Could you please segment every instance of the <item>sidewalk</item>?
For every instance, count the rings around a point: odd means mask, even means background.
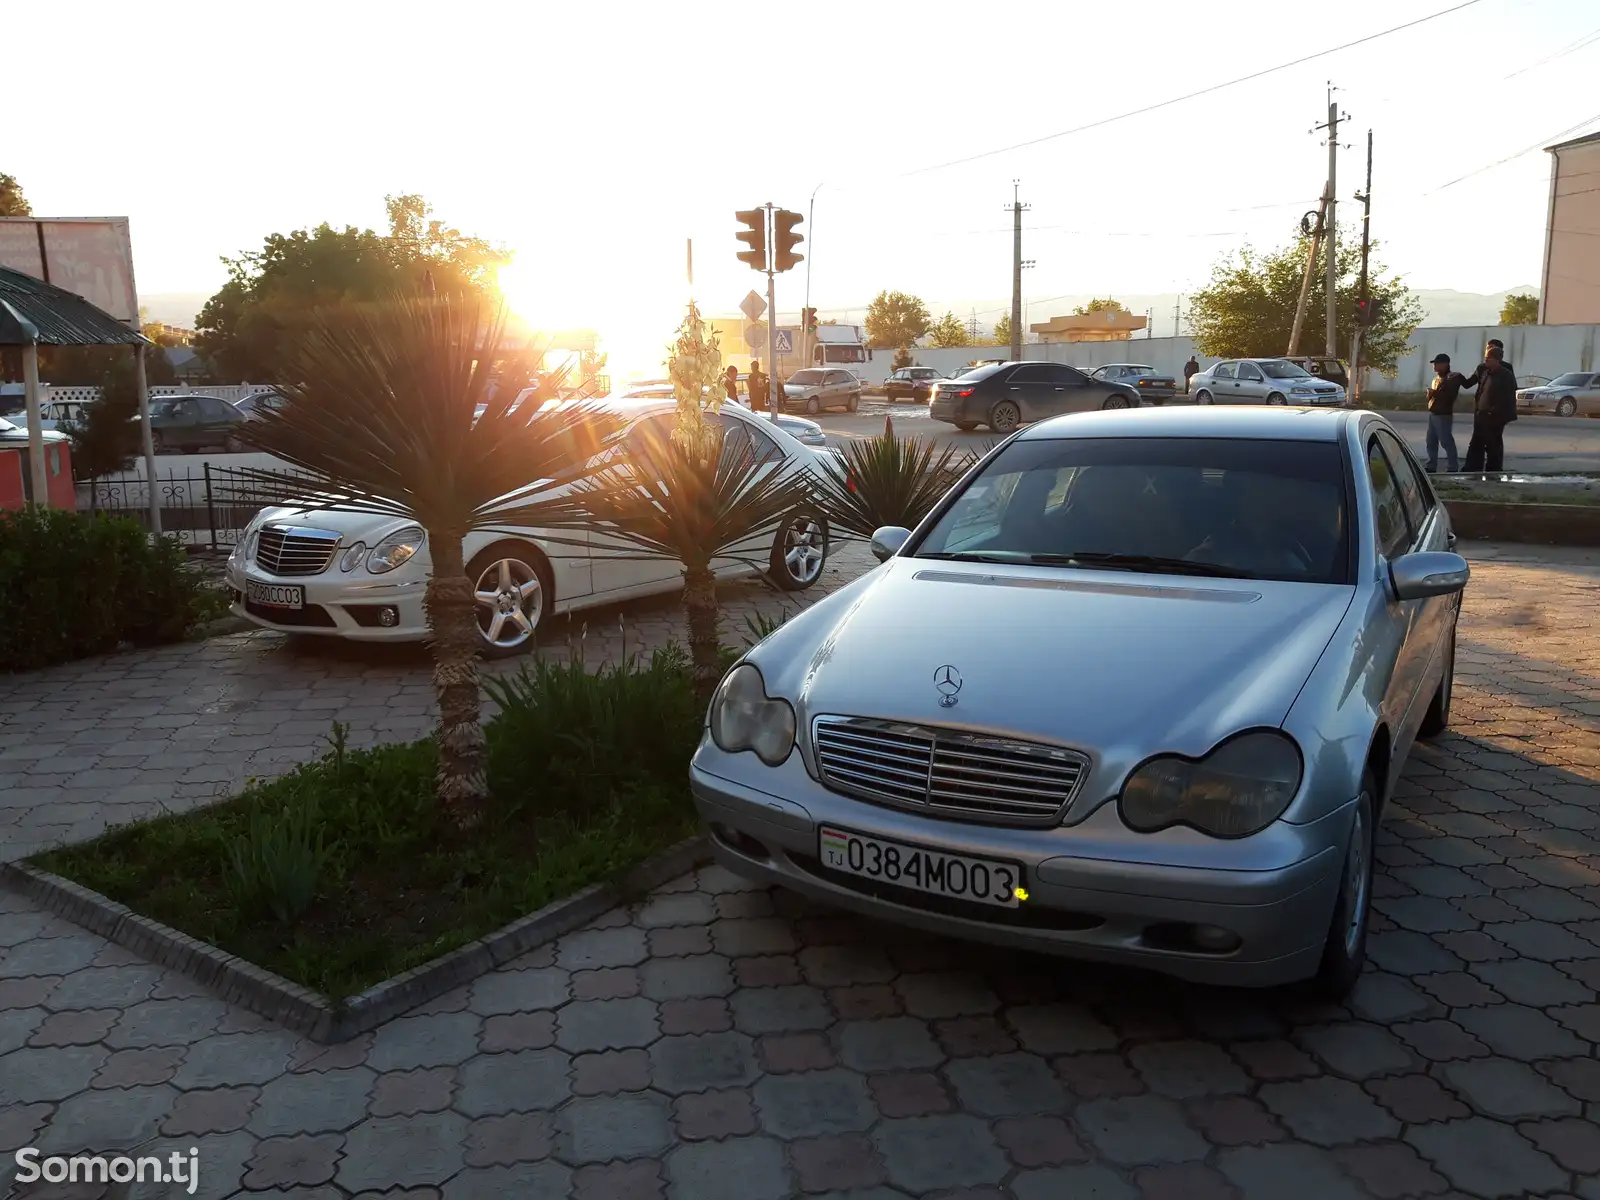
[[[1380,841],[1370,968],[1350,1005],[1183,986],[1132,972],[1034,959],[908,934],[754,889],[711,867],[346,1045],[311,1045],[6,893],[0,896],[0,1173],[20,1145],[63,1153],[145,1146],[162,1154],[198,1147],[201,1197],[585,1197],[777,1200],[801,1193],[879,1200],[901,1197],[1305,1200],[1436,1195],[1600,1197],[1600,618],[1600,553],[1478,546],[1463,620],[1452,733],[1414,754]],[[0,830],[9,854],[154,809],[177,787],[188,805],[308,756],[335,715],[366,741],[424,732],[431,709],[424,658],[288,651],[275,635],[243,635],[0,680]],[[665,636],[679,620],[671,600],[629,610],[628,644]],[[591,618],[588,658],[618,652],[619,634]],[[750,595],[732,603],[775,611],[784,599]]]

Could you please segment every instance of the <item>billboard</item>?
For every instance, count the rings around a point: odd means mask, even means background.
[[[60,218],[0,217],[0,266],[11,268],[78,294],[118,320],[138,327],[138,305],[134,281],[128,219],[117,217],[94,218]]]

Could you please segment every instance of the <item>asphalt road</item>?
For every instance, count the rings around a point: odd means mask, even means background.
[[[1541,473],[1600,472],[1600,419],[1522,416],[1508,428],[1505,438],[1506,468]],[[927,405],[866,399],[858,413],[828,412],[816,417],[835,444],[882,433],[884,414],[892,414],[898,435],[930,436],[939,444],[956,444],[978,449],[993,441],[996,435],[984,428],[966,434],[929,418]],[[1402,434],[1419,458],[1425,456],[1426,413],[1393,412],[1385,414]],[[1471,413],[1457,413],[1454,429],[1459,452],[1464,458],[1471,431]]]

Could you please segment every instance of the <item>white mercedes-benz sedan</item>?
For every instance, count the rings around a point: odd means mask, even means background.
[[[247,524],[227,564],[226,577],[234,613],[261,627],[288,633],[322,635],[357,641],[412,642],[428,636],[422,600],[432,564],[421,526],[394,516],[320,509],[310,500],[305,506],[265,508]],[[681,565],[673,558],[651,557],[610,535],[521,529],[510,532],[474,531],[464,540],[463,555],[474,586],[484,654],[499,657],[531,650],[539,624],[554,615],[676,589],[682,585]],[[829,527],[817,510],[791,512],[754,554],[718,563],[719,578],[765,569],[778,587],[796,591],[812,586],[821,577],[829,547]],[[752,456],[778,473],[816,472],[819,456],[836,452],[804,446],[783,430],[743,409],[727,406],[715,417],[724,425],[724,455]],[[668,437],[677,415],[670,399],[608,399],[597,406],[625,418],[624,442],[640,452]]]

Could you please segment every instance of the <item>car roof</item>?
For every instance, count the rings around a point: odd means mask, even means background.
[[[1065,437],[1178,437],[1183,438],[1218,437],[1272,440],[1337,441],[1350,415],[1349,411],[1308,408],[1228,405],[1196,407],[1192,406],[1092,411],[1060,415],[1027,427],[1018,437],[1023,440],[1042,440]]]

